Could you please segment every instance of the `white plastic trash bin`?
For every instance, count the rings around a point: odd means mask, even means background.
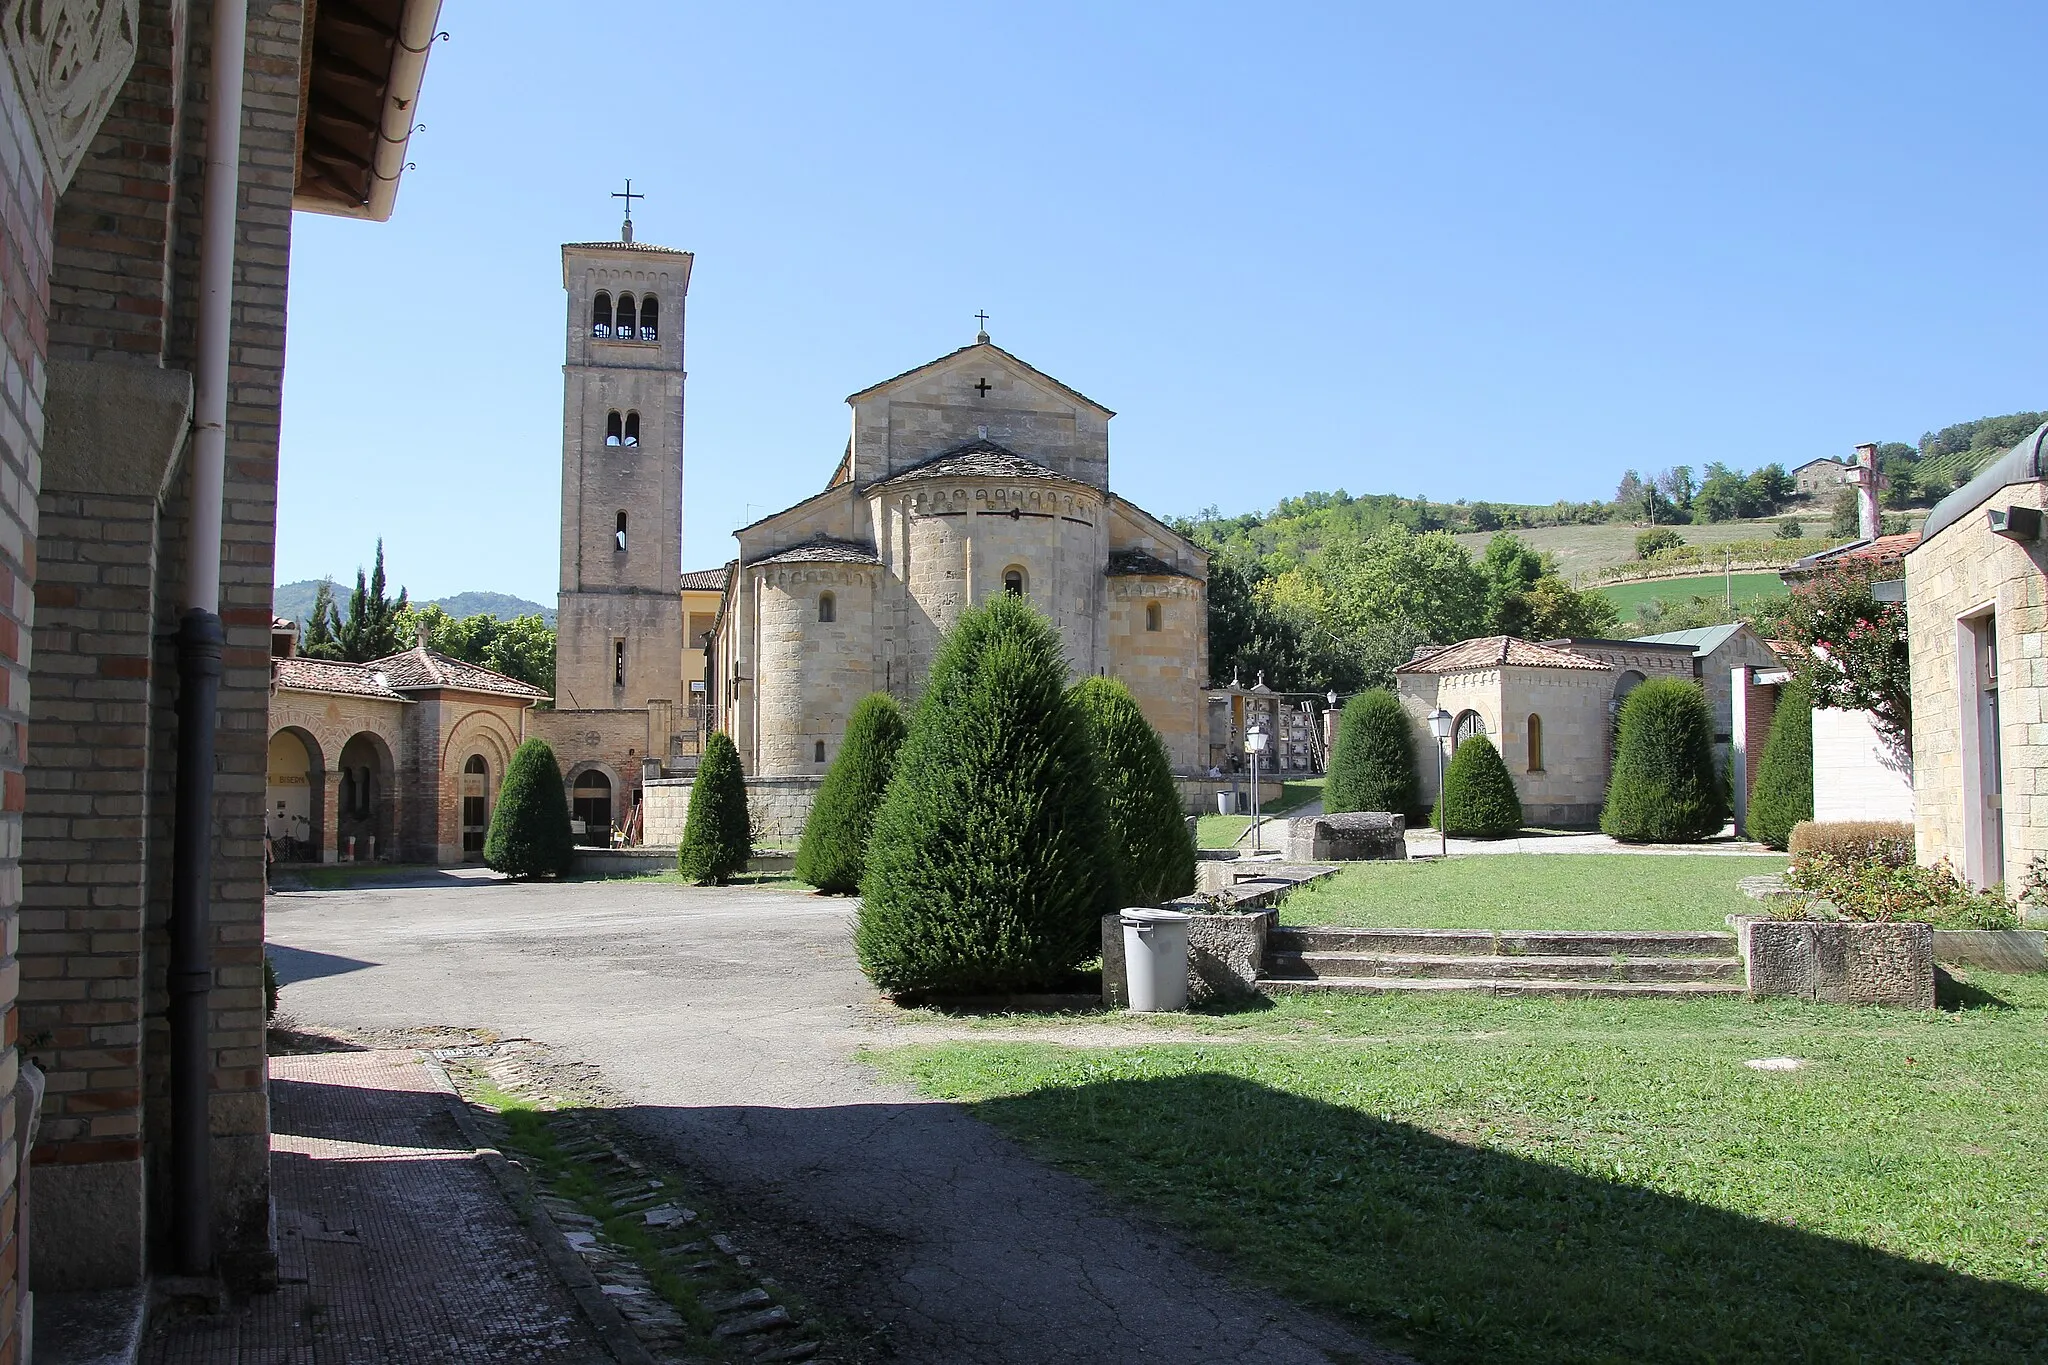
[[[1235,794],[1229,791],[1218,791],[1216,795],[1218,814],[1228,815],[1233,813],[1234,798]]]
[[[1128,908],[1121,911],[1129,1005],[1133,1012],[1171,1012],[1185,1009],[1187,1003],[1189,915],[1181,912],[1150,908]]]

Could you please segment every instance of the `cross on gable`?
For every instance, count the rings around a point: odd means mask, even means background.
[[[984,376],[978,380],[977,384],[973,386],[979,395],[985,398],[988,392],[990,392],[992,387],[988,382]]]

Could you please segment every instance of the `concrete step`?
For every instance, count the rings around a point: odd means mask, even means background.
[[[1457,955],[1480,957],[1521,956],[1612,958],[1736,958],[1736,939],[1732,933],[1708,931],[1484,931],[1447,929],[1361,928],[1277,925],[1268,937],[1268,952]]]
[[[1743,985],[1714,982],[1560,981],[1556,980],[1493,980],[1466,978],[1402,978],[1280,979],[1261,977],[1257,986],[1268,995],[1303,994],[1479,993],[1492,995],[1556,998],[1707,998],[1744,995]]]
[[[1740,982],[1745,979],[1742,964],[1736,957],[1598,957],[1576,954],[1455,954],[1387,952],[1292,952],[1268,950],[1263,973],[1274,980],[1308,979],[1323,980],[1392,978],[1612,982]]]

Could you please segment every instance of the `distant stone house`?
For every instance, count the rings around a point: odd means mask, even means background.
[[[1804,497],[1824,496],[1842,485],[1851,466],[1831,458],[1817,458],[1797,467],[1791,474],[1796,495]]]

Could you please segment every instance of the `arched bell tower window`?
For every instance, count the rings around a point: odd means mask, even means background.
[[[641,299],[639,317],[639,338],[644,341],[658,341],[658,300],[651,295]]]
[[[1005,593],[1015,596],[1023,596],[1027,589],[1026,577],[1023,568],[1013,565],[1003,571],[1003,588]]]
[[[833,593],[829,592],[819,594],[817,618],[820,623],[833,623],[836,619],[836,601]]]
[[[621,509],[617,514],[615,535],[616,547],[620,552],[627,549],[627,512]]]
[[[1162,627],[1162,605],[1156,601],[1147,603],[1145,610],[1145,629],[1149,632],[1159,632]]]
[[[637,446],[640,441],[640,415],[635,411],[630,411],[625,414],[623,430],[623,444],[627,446]]]
[[[629,294],[623,294],[617,299],[615,333],[620,340],[630,340],[636,336],[636,316],[634,298]]]
[[[622,442],[623,427],[621,414],[615,410],[608,414],[606,426],[606,438],[605,442],[607,446],[619,446]]]
[[[612,334],[613,313],[611,297],[608,292],[600,291],[594,296],[592,314],[591,335],[596,338],[609,338]]]

